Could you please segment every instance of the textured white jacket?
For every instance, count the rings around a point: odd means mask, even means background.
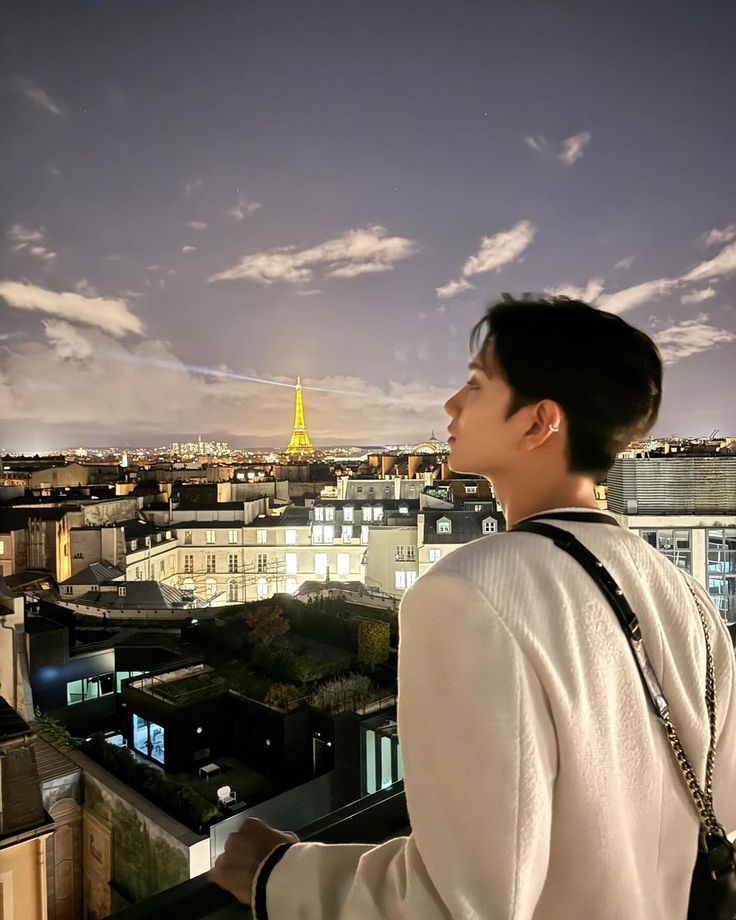
[[[277,863],[265,861],[253,883],[266,907],[256,911],[257,920],[576,920],[685,920],[699,821],[662,727],[652,712],[624,634],[610,606],[580,564],[542,536],[512,532],[478,539],[443,558],[406,593],[400,609],[398,726],[412,834],[379,845],[302,843],[286,846]],[[639,618],[644,642],[670,704],[672,719],[702,784],[708,743],[708,721],[705,703],[705,645],[700,618],[681,571],[633,532],[605,524],[549,521],[575,534],[608,568]],[[728,831],[736,828],[736,715],[733,647],[727,630],[701,585],[690,579],[708,615],[716,673],[719,733],[714,776],[715,812]]]

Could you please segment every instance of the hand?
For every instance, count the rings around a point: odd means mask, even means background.
[[[219,855],[214,866],[207,874],[208,879],[228,891],[244,904],[250,905],[253,880],[259,866],[275,847],[283,843],[299,842],[298,836],[291,832],[283,832],[270,827],[257,818],[251,817],[245,819],[240,829],[229,835],[225,843],[224,852]]]

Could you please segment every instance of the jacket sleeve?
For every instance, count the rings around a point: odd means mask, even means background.
[[[496,612],[470,582],[458,575],[431,572],[419,579],[401,602],[400,619],[398,726],[412,834],[379,845],[299,843],[287,847],[265,880],[262,866],[254,881],[253,894],[260,887],[266,907],[256,914],[256,920],[417,920],[527,920],[533,915],[548,866],[553,787],[557,768],[556,737],[545,694],[529,662]]]

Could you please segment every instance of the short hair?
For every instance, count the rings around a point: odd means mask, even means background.
[[[472,328],[470,344],[482,363],[486,361],[487,346],[492,345],[495,365],[514,393],[505,417],[510,417],[523,407],[547,399],[558,402],[568,421],[568,460],[570,472],[586,474],[602,482],[617,456],[632,440],[644,436],[656,422],[661,401],[662,381],[662,362],[660,353],[652,339],[617,316],[579,300],[562,297],[517,300],[504,293],[501,300],[488,306],[485,316]]]

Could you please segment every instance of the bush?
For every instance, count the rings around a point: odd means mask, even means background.
[[[291,683],[276,683],[271,686],[266,695],[264,702],[268,705],[275,706],[281,708],[287,708],[290,703],[295,701],[304,696],[303,690]]]
[[[166,780],[158,770],[138,762],[128,748],[109,744],[105,740],[102,734],[94,734],[91,739],[82,744],[82,751],[127,784],[179,820],[196,830],[216,818],[220,817],[219,809],[201,796],[193,789],[181,783]]]
[[[328,712],[338,712],[353,708],[375,697],[378,688],[367,676],[358,674],[340,676],[324,683],[315,689],[309,698],[309,703],[315,708]]]
[[[390,653],[390,627],[389,623],[362,617],[358,622],[358,662],[370,669],[388,660]]]
[[[82,742],[81,738],[75,737],[56,719],[37,708],[35,711],[35,721],[34,728],[37,733],[51,743],[63,750],[68,750],[78,748]]]
[[[254,648],[251,659],[252,664],[275,680],[304,683],[344,671],[351,663],[354,657],[349,655],[332,661],[328,661],[297,653],[291,649],[277,645],[266,645],[262,643]]]

